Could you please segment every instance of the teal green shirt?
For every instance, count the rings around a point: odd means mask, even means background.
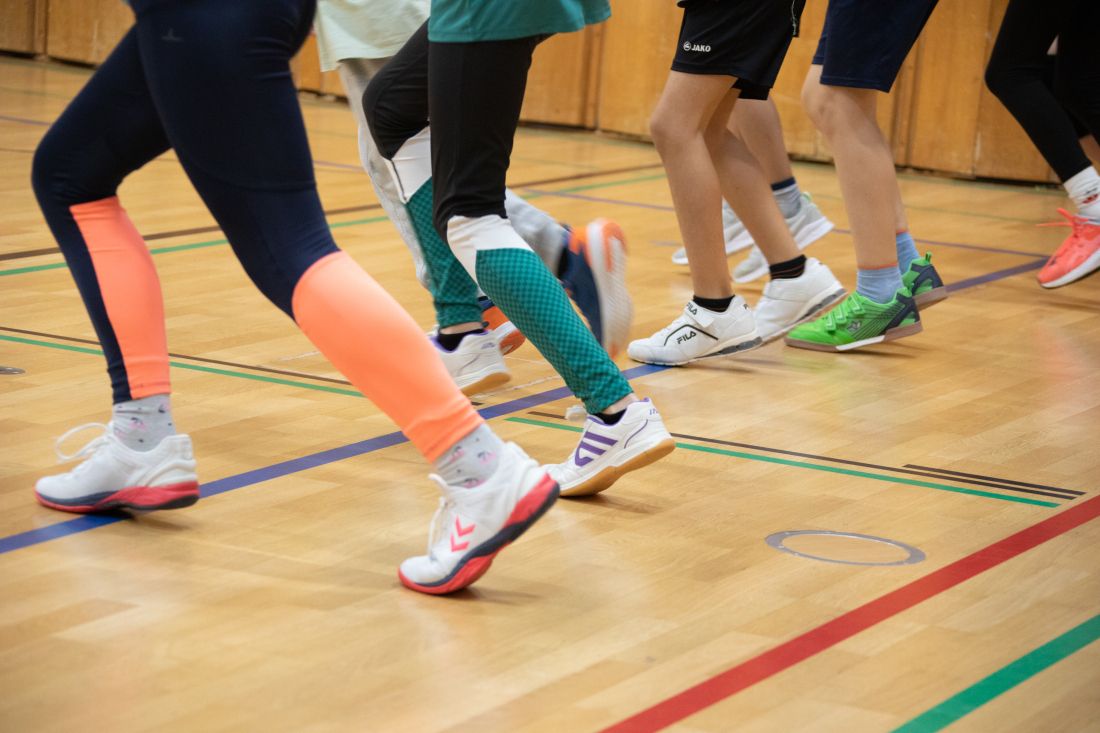
[[[429,39],[434,42],[455,43],[514,39],[543,34],[569,33],[606,20],[611,14],[608,0],[431,0],[431,13],[429,21]]]

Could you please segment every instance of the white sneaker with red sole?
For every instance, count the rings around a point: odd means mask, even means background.
[[[495,474],[479,486],[470,488],[448,484],[438,475],[430,475],[441,492],[440,505],[430,525],[427,555],[409,558],[400,564],[399,579],[408,588],[430,594],[447,594],[469,586],[487,572],[497,554],[521,535],[553,505],[559,494],[558,485],[550,475],[514,443],[506,443]]]
[[[130,449],[115,436],[110,426],[92,422],[69,431],[59,439],[55,448],[62,462],[87,458],[68,473],[45,477],[36,482],[35,490],[38,501],[46,506],[67,512],[84,513],[121,509],[148,511],[180,508],[194,505],[199,500],[199,487],[190,437],[184,433],[165,437],[153,450],[141,452]],[[92,440],[73,455],[65,455],[60,450],[62,443],[73,434],[91,427],[103,428],[104,434]]]

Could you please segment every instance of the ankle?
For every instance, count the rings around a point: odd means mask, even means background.
[[[448,352],[452,352],[459,347],[464,337],[471,334],[482,334],[486,332],[483,324],[472,324],[477,326],[477,328],[454,332],[449,330],[458,327],[456,326],[449,327],[445,329],[441,329],[436,335],[436,340],[440,347]],[[465,326],[469,324],[461,324]]]
[[[807,260],[806,255],[800,255],[787,261],[769,265],[770,275],[772,280],[779,279],[794,279],[800,277],[804,274]]]
[[[722,313],[726,312],[731,304],[734,297],[733,295],[723,298],[703,298],[693,294],[692,301],[699,306],[707,310],[714,312]]]
[[[164,438],[177,434],[171,412],[169,394],[158,394],[118,403],[112,407],[111,431],[126,447],[139,452],[151,451],[159,445]]]

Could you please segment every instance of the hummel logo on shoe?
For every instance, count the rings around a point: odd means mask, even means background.
[[[848,327],[847,331],[854,333],[861,328],[861,321],[853,321]]]
[[[574,458],[576,465],[583,467],[605,453],[607,449],[596,446],[585,441],[592,440],[608,446],[614,446],[617,440],[596,434],[589,430],[584,435],[576,450]],[[580,453],[582,448],[594,455],[582,457]]]
[[[456,537],[462,537],[471,533],[475,528],[477,524],[472,524],[467,527],[463,527],[458,517],[455,517],[455,530],[450,539],[450,543],[452,552],[456,552],[467,548],[469,543],[468,541],[456,543]]]

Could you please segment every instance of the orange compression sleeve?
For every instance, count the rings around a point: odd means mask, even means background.
[[[122,354],[132,399],[170,392],[169,369],[161,288],[149,249],[115,196],[103,200],[74,205],[70,209],[89,251],[106,311]]]
[[[426,337],[409,314],[389,294],[347,254],[341,251],[325,256],[310,267],[296,285],[292,303],[295,319],[306,335],[340,372],[392,419],[429,462],[439,457],[445,450],[484,422],[455,384]]]

